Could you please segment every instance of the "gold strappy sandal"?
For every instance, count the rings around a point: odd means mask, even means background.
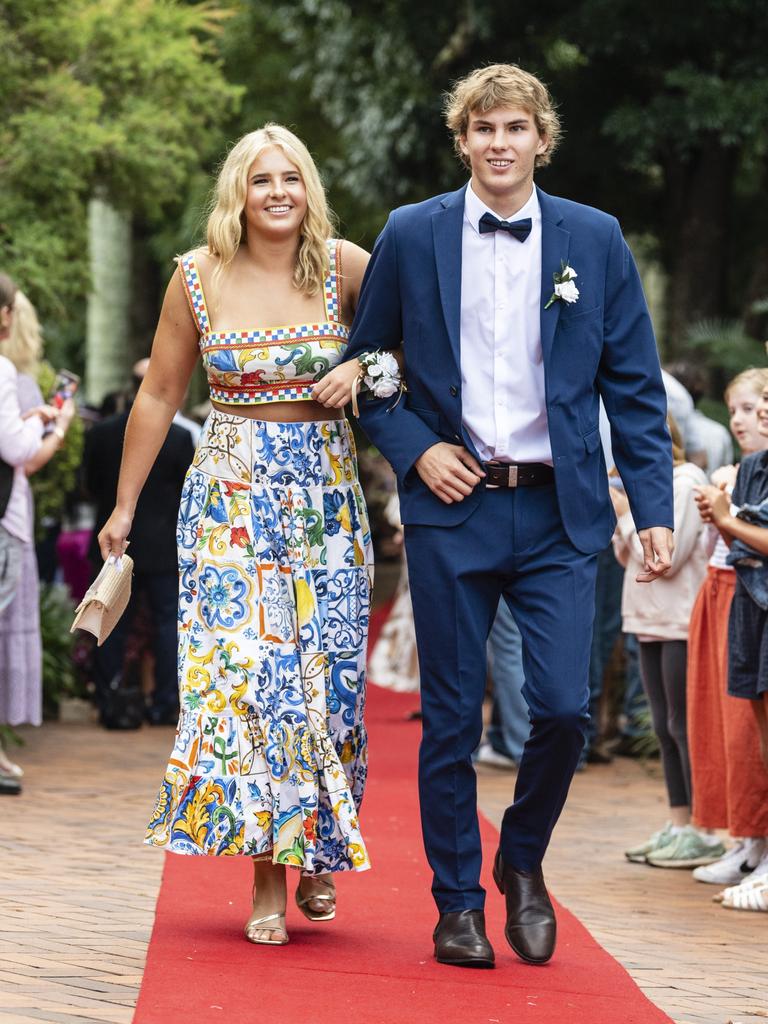
[[[317,878],[315,879],[333,891],[329,893],[314,893],[307,895],[302,895],[300,881],[297,887],[295,896],[297,906],[308,920],[315,922],[329,921],[335,919],[336,909],[336,893],[333,881]],[[325,902],[330,904],[329,910],[325,912],[318,912],[309,908],[308,903]]]
[[[244,932],[247,940],[255,944],[283,946],[290,941],[284,926],[280,927],[271,927],[265,928],[264,926],[273,921],[285,920],[285,913],[274,913],[258,918],[250,917],[245,926]],[[282,931],[285,935],[279,939],[267,939],[254,937],[255,933],[260,931],[267,931],[271,933],[278,931]]]

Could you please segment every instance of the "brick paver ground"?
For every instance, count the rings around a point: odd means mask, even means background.
[[[139,843],[172,738],[172,730],[144,728],[137,732],[108,733],[93,725],[56,724],[25,732],[28,744],[19,756],[26,770],[23,796],[3,799],[0,835],[0,1024],[29,1024],[34,1021],[129,1023],[138,992],[164,855]],[[554,892],[629,970],[652,999],[679,1021],[694,1024],[757,1024],[768,1015],[765,982],[766,917],[725,911],[710,902],[711,888],[694,883],[687,872],[658,871],[625,863],[621,854],[626,843],[645,836],[664,818],[660,782],[634,762],[620,761],[610,768],[592,768],[577,779],[546,868]],[[486,769],[481,776],[481,799],[486,812],[497,821],[514,780],[509,774]]]
[[[719,888],[694,881],[690,871],[656,869],[626,861],[622,850],[645,839],[665,821],[664,791],[657,762],[644,765],[620,757],[610,766],[592,766],[577,775],[545,863],[545,874],[557,898],[583,921],[599,942],[623,964],[650,999],[681,1024],[757,1024],[768,1017],[768,976],[764,946],[768,937],[768,915],[725,910],[711,899]],[[498,825],[512,790],[515,775],[484,767],[479,774],[482,809]]]

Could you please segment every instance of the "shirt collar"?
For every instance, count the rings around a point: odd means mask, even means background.
[[[486,212],[499,219],[512,221],[530,217],[534,223],[540,218],[540,207],[537,192],[534,186],[530,197],[521,209],[510,217],[504,219],[483,202],[473,190],[470,182],[467,187],[465,195],[465,219],[479,235],[479,221]]]

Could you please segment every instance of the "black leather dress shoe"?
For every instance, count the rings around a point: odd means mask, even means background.
[[[505,897],[507,918],[505,935],[511,948],[524,962],[535,965],[546,963],[554,953],[556,938],[556,922],[554,910],[546,889],[541,868],[533,872],[524,872],[505,865],[499,849],[494,863],[493,876],[500,891]]]
[[[441,963],[456,966],[478,968],[493,968],[495,961],[495,955],[486,935],[484,914],[483,910],[464,910],[457,912],[450,912],[441,914],[433,936],[435,947],[435,958]]]

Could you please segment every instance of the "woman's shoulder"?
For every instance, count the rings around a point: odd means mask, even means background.
[[[334,240],[335,241],[340,261],[346,273],[358,271],[364,272],[371,255],[360,246],[346,239],[341,239]]]
[[[739,464],[739,474],[743,473],[750,476],[756,469],[768,466],[768,451],[759,451],[744,456]]]
[[[212,272],[215,268],[218,262],[218,258],[212,255],[204,245],[190,250],[176,257],[176,262],[184,266],[195,266],[199,269]]]
[[[765,458],[768,453],[760,451],[743,456],[738,464],[735,484],[734,489],[739,495],[743,495],[744,489],[749,487],[757,472],[758,473],[768,465]]]

